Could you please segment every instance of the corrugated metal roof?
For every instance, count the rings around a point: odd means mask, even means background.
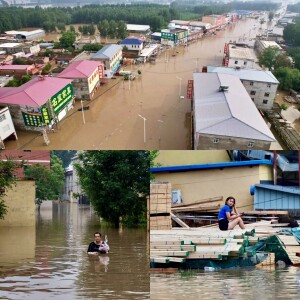
[[[101,49],[95,54],[92,56],[92,60],[93,58],[104,59],[110,59],[119,52],[123,48],[119,45],[113,44],[109,45],[104,46],[102,49]]]
[[[255,61],[256,59],[256,57],[253,49],[248,48],[240,47],[230,44],[229,47],[229,58],[246,59],[246,60]]]
[[[126,38],[119,43],[122,45],[140,45],[144,42],[143,41],[137,38]]]
[[[177,166],[159,167],[155,167],[149,169],[153,173],[183,171],[189,171],[207,169],[225,168],[232,167],[256,166],[259,165],[273,165],[271,164],[273,163],[268,160],[254,160],[250,161],[243,161],[223,162],[219,163],[203,164],[189,165]]]
[[[92,74],[102,63],[100,62],[89,60],[85,60],[81,61],[76,61],[71,64],[56,77],[60,78],[89,78]]]
[[[254,139],[268,141],[275,141],[275,138],[259,113],[256,107],[238,77],[230,75],[218,73],[194,73],[194,106],[195,132],[209,134],[232,137],[238,137],[250,139]],[[229,86],[228,91],[224,92],[219,91],[219,86]]]
[[[127,26],[127,31],[135,30],[136,31],[145,31],[150,30],[150,26],[148,25],[144,25],[130,24],[125,25]]]
[[[49,77],[44,77],[42,81],[41,79],[37,77],[19,87],[13,88],[0,88],[4,92],[0,94],[0,103],[6,104],[23,105],[27,105],[31,107],[39,107],[47,102],[49,98],[50,98],[70,83],[72,82],[72,80],[59,78]]]
[[[279,82],[276,78],[272,73],[272,72],[268,71],[253,69],[239,69],[227,67],[207,66],[207,71],[209,72],[213,72],[226,74],[233,75],[238,77],[242,80],[254,81],[270,83],[274,83],[279,84]]]

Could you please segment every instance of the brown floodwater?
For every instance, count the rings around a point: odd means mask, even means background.
[[[147,231],[143,229],[128,229],[124,228],[116,229],[103,224],[99,225],[99,220],[89,206],[64,203],[52,207],[41,208],[41,212],[37,217],[36,227],[18,227],[0,228],[0,299],[61,299],[65,300],[72,299],[118,299],[141,300],[150,298],[149,267],[149,259],[147,253]],[[111,251],[106,255],[102,255],[90,260],[86,252],[88,245],[93,239],[94,231],[100,231],[103,235],[107,234]]]
[[[112,79],[109,85],[116,85],[112,88],[108,88],[104,85],[95,100],[86,104],[91,108],[83,113],[87,123],[83,124],[83,114],[75,109],[67,113],[69,117],[59,122],[59,129],[49,135],[50,144],[45,146],[41,134],[18,132],[19,141],[9,141],[5,143],[7,149],[96,149],[191,149],[191,101],[187,99],[180,99],[179,94],[186,96],[187,83],[193,76],[193,72],[198,68],[201,72],[202,66],[210,64],[222,65],[224,43],[242,38],[254,38],[257,32],[261,31],[258,20],[251,19],[239,20],[235,25],[228,26],[225,31],[218,31],[216,36],[210,36],[191,44],[187,47],[182,46],[166,51],[159,56],[155,64],[149,64],[133,66],[133,71],[141,68],[142,74],[136,80],[129,82],[116,81]]]

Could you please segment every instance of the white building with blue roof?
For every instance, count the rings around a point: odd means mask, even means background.
[[[124,49],[125,45],[126,47],[129,51],[136,51],[140,52],[143,48],[143,40],[140,39],[136,37],[128,37],[121,41],[120,44]]]
[[[105,46],[96,53],[91,57],[91,60],[101,61],[104,65],[104,75],[106,78],[110,78],[114,76],[115,72],[116,73],[120,66],[120,62],[122,59],[122,46],[115,44],[111,44]]]
[[[279,82],[273,74],[269,71],[260,70],[254,69],[249,69],[235,68],[225,67],[207,66],[207,72],[213,72],[232,75],[236,76],[240,79],[249,95],[255,104],[257,108],[264,111],[272,109],[276,94]]]

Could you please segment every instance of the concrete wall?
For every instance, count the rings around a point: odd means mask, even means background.
[[[209,150],[198,151],[190,150],[161,150],[155,160],[155,164],[159,164],[162,166],[179,166],[184,165],[203,164],[212,163],[225,162],[229,162],[230,160],[229,156],[226,150],[217,150],[213,151]]]
[[[223,196],[224,201],[214,202],[212,203],[223,205],[228,196],[232,196],[236,198],[237,204],[237,208],[241,207],[241,211],[252,210],[253,208],[253,198],[250,194],[250,186],[261,181],[261,177],[265,178],[269,172],[266,172],[266,166],[254,166],[250,167],[236,167],[220,169],[215,169],[170,173],[155,173],[155,181],[170,182],[172,185],[172,190],[181,189],[183,203],[191,203],[212,197]]]
[[[29,180],[18,180],[13,188],[8,190],[4,199],[8,211],[5,216],[4,220],[0,220],[0,227],[11,226],[35,226],[35,181]]]
[[[257,107],[258,108],[262,110],[268,110],[272,109],[277,90],[278,84],[271,84],[264,82],[260,82],[254,81],[242,80],[243,84],[247,91],[249,95],[254,102]],[[251,95],[251,91],[255,91],[255,95]],[[264,105],[264,100],[265,100],[269,101],[265,104]],[[269,93],[269,96],[265,96],[265,93]]]
[[[218,136],[208,135],[196,133],[195,135],[194,148],[195,150],[204,149],[221,149],[219,150],[226,149],[244,149],[242,150],[250,149],[265,150],[269,150],[272,142],[250,139],[232,137]],[[220,139],[218,143],[214,143],[213,140],[216,139],[216,138]],[[253,142],[254,144],[252,148],[248,146],[250,142]]]
[[[238,58],[231,58],[230,56],[228,63],[228,67],[235,67],[248,68],[257,69],[257,66],[255,62],[251,60],[244,59]]]

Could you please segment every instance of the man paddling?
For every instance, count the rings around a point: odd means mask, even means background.
[[[90,254],[94,255],[101,254],[105,254],[109,252],[109,245],[107,244],[107,240],[103,241],[101,239],[101,233],[97,232],[95,232],[94,235],[94,241],[90,243],[87,251],[89,255]]]

